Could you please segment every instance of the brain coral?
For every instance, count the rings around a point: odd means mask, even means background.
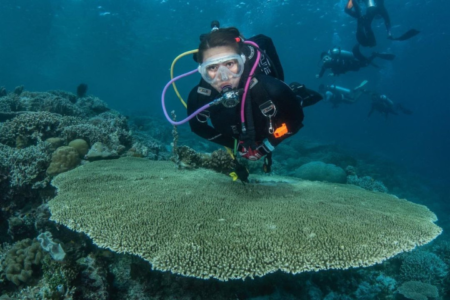
[[[85,232],[97,245],[119,252],[135,254],[149,261],[156,269],[199,278],[216,278],[222,280],[260,276],[279,270],[292,273],[333,268],[339,269],[376,264],[403,251],[407,251],[432,240],[442,232],[441,228],[435,225],[436,216],[424,206],[415,204],[390,195],[370,192],[355,187],[325,183],[292,180],[282,183],[271,177],[262,183],[243,185],[215,172],[201,169],[191,171],[179,170],[170,162],[153,161],[137,158],[124,158],[116,160],[93,162],[59,175],[53,180],[53,184],[58,190],[58,195],[48,203],[54,220],[78,232]]]

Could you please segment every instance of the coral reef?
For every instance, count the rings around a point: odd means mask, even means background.
[[[14,244],[14,245],[6,254],[2,263],[4,271],[6,275],[6,279],[12,282],[17,286],[28,283],[31,279],[33,272],[32,266],[34,265],[39,266],[43,257],[41,248],[38,242],[34,240],[29,239],[25,239]]]
[[[85,116],[88,117],[92,117],[102,113],[107,112],[111,110],[102,100],[96,97],[90,96],[86,96],[88,97],[83,97],[78,99],[76,103],[78,107],[79,107],[85,112]]]
[[[408,299],[417,300],[426,300],[429,298],[435,298],[439,297],[438,288],[430,284],[425,283],[418,281],[408,281],[399,286],[398,292],[404,296]]]
[[[19,98],[20,104],[23,110],[34,112],[41,112],[45,111],[48,112],[58,114],[65,116],[71,116],[82,117],[84,114],[84,110],[73,103],[68,99],[64,97],[50,93],[44,92],[30,92],[26,91],[21,94]]]
[[[400,269],[400,274],[404,281],[420,281],[433,284],[440,282],[448,275],[448,267],[436,254],[426,251],[414,251],[410,253],[401,254],[403,259]]]
[[[83,299],[111,299],[110,291],[110,287],[107,276],[108,272],[104,265],[102,265],[102,262],[97,259],[92,255],[87,256],[77,260],[77,264],[81,267],[81,283],[79,287],[82,291],[80,291],[83,295]]]
[[[117,151],[111,149],[107,146],[100,142],[95,142],[89,150],[85,157],[87,160],[91,161],[103,159],[112,159],[120,157]]]
[[[228,174],[234,167],[234,162],[230,155],[225,151],[220,149],[210,154],[204,153],[199,153],[192,149],[186,146],[181,146],[176,148],[176,158],[173,157],[172,160],[176,160],[176,162],[179,168],[188,168],[186,169],[202,168],[211,169],[221,173]]]
[[[51,161],[49,166],[47,169],[47,175],[53,176],[63,172],[65,172],[76,167],[80,163],[79,152],[75,148],[68,146],[61,146],[54,151],[52,155]]]
[[[74,148],[78,153],[80,157],[81,158],[82,158],[88,153],[89,149],[89,147],[86,141],[82,139],[76,139],[69,142],[68,146]]]
[[[209,299],[309,299],[313,300],[352,299],[447,299],[450,294],[450,247],[448,242],[442,242],[442,237],[431,245],[398,256],[373,267],[303,273],[295,275],[279,272],[252,279],[223,282],[213,279],[205,280],[153,270],[149,262],[137,256],[156,258],[152,251],[158,247],[159,233],[149,230],[135,240],[151,238],[149,249],[142,247],[135,251],[137,255],[121,254],[97,247],[90,238],[51,221],[47,203],[55,194],[55,189],[48,185],[51,177],[46,172],[56,148],[69,146],[75,148],[84,165],[86,151],[96,149],[95,143],[100,143],[115,157],[124,156],[141,157],[156,161],[169,160],[173,150],[179,154],[181,170],[170,164],[165,167],[192,177],[187,186],[179,185],[180,177],[160,173],[148,182],[146,176],[154,171],[150,166],[133,177],[135,188],[128,193],[146,199],[153,190],[150,185],[162,190],[154,193],[162,208],[156,218],[173,215],[178,205],[185,211],[172,218],[177,225],[169,233],[174,237],[168,243],[182,249],[183,260],[187,257],[192,264],[188,266],[176,263],[179,258],[176,250],[156,260],[156,266],[177,264],[176,274],[191,270],[197,261],[189,255],[196,255],[208,264],[212,245],[200,242],[208,227],[219,226],[214,241],[218,240],[227,254],[235,250],[245,253],[247,248],[239,246],[241,241],[259,252],[271,251],[272,255],[263,258],[263,263],[285,271],[290,258],[280,259],[285,242],[280,232],[283,228],[272,217],[290,200],[289,209],[295,209],[299,197],[291,197],[289,186],[300,180],[293,178],[284,180],[275,176],[256,176],[261,170],[262,161],[245,163],[251,173],[250,182],[236,197],[228,195],[234,188],[229,177],[216,178],[217,174],[199,175],[197,168],[208,168],[227,174],[234,164],[226,151],[193,135],[187,126],[178,127],[178,149],[170,146],[172,126],[151,112],[143,112],[126,118],[112,110],[100,98],[61,91],[38,93],[27,92],[20,86],[9,93],[3,88],[0,92],[0,299]],[[291,175],[301,166],[314,161],[321,161],[347,170],[347,182],[374,191],[386,191],[441,212],[439,225],[448,227],[443,199],[447,199],[448,191],[438,195],[429,182],[399,164],[374,155],[349,154],[337,146],[292,138],[279,145],[274,154],[273,174]],[[351,232],[343,249],[326,251],[320,250],[322,244],[337,243],[336,238],[322,239],[320,233],[294,218],[290,224],[302,228],[302,233],[316,246],[313,252],[302,245],[298,250],[309,254],[304,261],[312,265],[317,254],[330,264],[333,255],[345,261],[347,246],[352,244],[355,231]],[[112,238],[123,249],[135,244],[122,236],[122,232],[146,225],[150,216],[155,216],[156,210],[148,210],[140,204],[129,208],[144,211],[141,224],[132,222],[115,230],[107,226],[104,232],[92,234],[105,240],[109,229],[116,234]],[[128,210],[129,201],[123,196],[117,210],[108,215],[101,214],[109,207],[90,203],[95,209],[86,214],[108,220],[119,220]],[[264,203],[271,194],[266,189],[269,185],[281,191],[269,217],[259,209],[246,213],[256,203]],[[33,240],[37,236],[55,246],[55,254],[65,252],[64,261],[56,261]],[[217,274],[226,274],[226,268],[237,273],[236,266],[242,263],[238,258],[227,265],[225,256],[217,265]],[[221,231],[227,225],[240,235],[229,244]],[[111,177],[111,184],[122,182],[128,172],[125,167]],[[269,236],[256,246],[245,240],[248,236],[254,238],[266,231]],[[195,235],[180,247],[177,241],[184,233],[190,227]],[[209,218],[209,212],[196,219],[206,207],[217,208],[217,218]],[[191,198],[207,198],[199,209],[189,205]],[[254,223],[264,218],[260,226],[246,226],[246,215],[254,215]],[[383,222],[391,222],[392,206],[385,209]],[[440,295],[423,293],[431,284],[435,286]],[[328,202],[323,197],[317,202],[318,210],[324,210]],[[76,217],[71,225],[85,228],[87,224]],[[270,250],[271,239],[278,235],[278,248]],[[312,218],[319,216],[302,208],[298,211]],[[367,210],[369,202],[377,201],[370,197],[361,199]],[[31,258],[39,250],[41,258],[35,265]],[[257,265],[261,257],[253,256],[249,261]],[[223,207],[242,213],[238,218]],[[17,265],[8,263],[15,257],[22,261]],[[392,245],[380,241],[382,251]],[[183,224],[184,212],[192,222]],[[334,193],[336,199],[346,199],[341,193]],[[407,287],[413,281],[419,281],[414,288]],[[361,224],[367,226],[371,222],[366,218]],[[7,272],[18,284],[6,278]],[[175,187],[165,181],[179,182]],[[50,231],[56,242],[50,243]],[[22,270],[13,272],[9,265]],[[338,222],[333,222],[335,228],[343,225]],[[415,233],[424,234],[423,227]],[[30,260],[22,259],[27,252]],[[31,264],[32,273],[25,269]],[[179,194],[183,201],[176,201]],[[107,192],[102,190],[100,198]]]
[[[117,160],[97,161],[57,176],[52,183],[59,191],[59,195],[50,201],[51,219],[76,231],[88,234],[97,245],[121,252],[136,254],[151,262],[154,269],[167,270],[181,275],[205,278],[215,277],[222,280],[259,276],[279,270],[292,273],[332,268],[345,269],[354,266],[369,266],[432,240],[442,232],[434,223],[437,217],[425,207],[382,193],[371,193],[361,189],[348,186],[305,181],[281,185],[260,184],[247,187],[233,182],[223,175],[208,170],[178,170],[169,162],[158,162],[135,158],[122,158]]]
[[[45,93],[24,92],[22,88],[17,88],[15,93],[11,93],[0,99],[0,109],[3,113],[0,117],[0,130],[0,187],[2,191],[0,198],[6,201],[1,204],[15,203],[21,205],[27,202],[26,199],[36,198],[38,192],[46,187],[51,175],[54,175],[74,167],[79,164],[79,159],[70,159],[72,151],[68,151],[67,145],[71,142],[79,151],[81,158],[86,154],[87,148],[97,142],[101,142],[121,155],[132,145],[131,133],[128,129],[127,120],[118,113],[110,111],[104,102],[94,97],[85,97],[78,103],[76,95],[62,91],[52,91]],[[83,139],[87,142],[83,143],[75,139]],[[14,203],[13,199],[22,199],[18,202]]]
[[[57,261],[62,261],[66,255],[61,245],[62,244],[56,243],[54,242],[52,236],[50,232],[47,231],[38,235],[37,239],[40,243],[41,247],[50,254],[53,259]]]
[[[33,112],[31,113],[26,113],[19,115],[13,119],[4,123],[0,127],[0,143],[14,147],[20,142],[21,149],[30,145],[35,145],[38,141],[42,141],[48,138],[59,136],[65,127],[81,123],[81,120],[73,117],[64,117],[60,115],[47,112]]]
[[[347,182],[348,184],[352,184],[363,188],[370,191],[387,193],[389,191],[388,190],[381,181],[374,180],[373,178],[369,176],[359,177],[356,175],[351,175],[347,176]]]
[[[308,180],[317,181],[323,181],[337,183],[346,183],[346,174],[343,169],[332,164],[327,164],[323,162],[319,161],[315,161],[303,165],[299,168],[294,171],[294,176],[304,179]]]
[[[45,170],[50,162],[50,155],[49,144],[44,142],[38,142],[36,146],[32,146],[22,149],[16,149],[0,144],[0,171],[8,177],[9,183],[12,188],[20,188],[26,186],[32,187],[38,185],[41,181],[45,180]]]
[[[107,112],[90,119],[87,123],[72,125],[74,126],[66,126],[60,136],[68,142],[77,139],[83,139],[91,146],[97,142],[100,142],[116,152],[121,153],[127,148],[131,147],[132,141],[131,133],[128,129],[126,118],[117,114]]]

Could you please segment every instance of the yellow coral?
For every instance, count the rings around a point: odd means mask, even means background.
[[[172,163],[133,158],[125,158],[117,160],[94,162],[57,176],[52,182],[58,189],[58,196],[49,202],[53,220],[79,232],[85,232],[98,245],[118,252],[135,254],[149,261],[155,269],[201,278],[213,277],[222,280],[260,276],[279,270],[292,273],[373,265],[397,254],[433,240],[443,230],[434,224],[437,217],[424,206],[415,204],[388,194],[369,192],[353,186],[304,181],[271,177],[258,184],[243,185],[232,181],[226,176],[207,170],[177,170]]]
[[[55,175],[60,173],[65,172],[76,167],[80,163],[79,154],[75,148],[67,146],[63,146],[56,149],[56,150],[52,155],[51,162],[47,170],[47,174],[51,175]]]

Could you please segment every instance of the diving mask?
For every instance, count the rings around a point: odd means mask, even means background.
[[[219,56],[212,57],[206,60],[206,61],[199,65],[198,70],[202,77],[207,83],[212,84],[218,81],[225,81],[229,80],[233,78],[238,78],[243,74],[245,60],[245,56],[234,53],[230,54],[222,54]]]

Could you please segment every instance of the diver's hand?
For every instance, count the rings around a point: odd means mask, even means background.
[[[249,160],[256,161],[260,159],[264,156],[271,152],[262,144],[258,143],[256,143],[256,149],[252,149],[251,147],[244,147],[243,144],[242,140],[239,144],[238,152],[241,157]]]

